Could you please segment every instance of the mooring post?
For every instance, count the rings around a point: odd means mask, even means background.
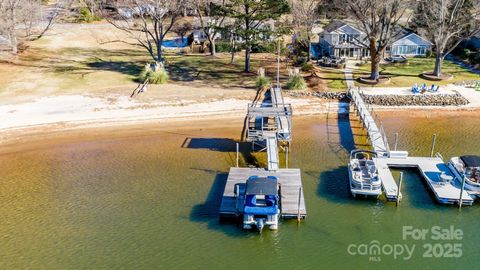
[[[403,172],[400,172],[400,178],[398,187],[397,192],[397,196],[396,205],[397,207],[400,201],[400,192],[402,184],[403,178]]]
[[[397,133],[395,133],[395,140],[394,151],[397,151],[398,137],[399,134]]]
[[[299,192],[298,203],[297,218],[297,222],[300,222],[300,212],[301,198],[302,188],[300,185]]]
[[[437,134],[433,134],[432,142],[431,153],[430,157],[433,157],[435,146],[436,142]]]
[[[289,149],[288,146],[286,146],[285,151],[285,161],[286,159],[285,164],[285,165],[288,170],[288,153]]]
[[[465,177],[463,177],[462,180],[461,190],[460,194],[459,203],[459,210],[462,206],[463,202],[463,196],[465,181]]]
[[[236,146],[236,166],[238,169],[239,165],[239,144],[237,141]]]

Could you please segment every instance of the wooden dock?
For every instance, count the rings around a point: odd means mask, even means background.
[[[418,168],[424,179],[432,191],[436,198],[437,202],[444,204],[458,204],[460,201],[461,187],[442,159],[438,157],[408,157],[406,158],[375,158],[374,161],[378,169],[378,174],[384,186],[385,193],[388,200],[396,200],[396,192],[398,188],[396,182],[391,173],[390,168]],[[474,200],[469,196],[467,192],[462,193],[462,205],[472,205]],[[441,175],[452,180],[450,181],[442,181],[440,177]]]
[[[254,176],[266,177],[267,176],[276,176],[280,185],[281,204],[280,202],[281,213],[281,217],[285,219],[301,217],[299,218],[305,218],[307,214],[305,204],[303,190],[302,186],[300,169],[279,169],[276,171],[271,171],[261,168],[240,168],[232,167],[230,170],[225,187],[219,213],[222,217],[239,217],[242,213],[239,209],[243,210],[243,204],[237,206],[234,191],[234,187],[236,183],[244,184],[249,177]]]
[[[361,119],[366,129],[373,148],[376,153],[380,156],[388,156],[389,148],[385,134],[382,126],[378,127],[373,116],[368,107],[364,101],[359,91],[352,88],[349,90],[350,96]]]

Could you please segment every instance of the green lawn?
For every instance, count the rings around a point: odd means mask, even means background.
[[[480,76],[469,71],[450,61],[445,60],[443,63],[443,67],[442,71],[453,75],[455,77],[451,80],[438,82],[427,81],[419,77],[420,74],[426,71],[433,71],[435,59],[433,58],[409,58],[407,64],[389,64],[381,65],[381,75],[385,75],[390,76],[391,82],[386,86],[395,87],[411,87],[416,83],[421,84],[425,83],[430,84],[443,85],[451,83],[476,80],[480,79]],[[355,79],[370,73],[370,64],[359,67],[359,71],[354,74]],[[357,82],[354,82],[361,86],[368,86]],[[384,87],[387,85],[378,85],[378,87]]]
[[[325,81],[327,85],[327,88],[331,91],[345,91],[347,87],[346,84],[344,73],[342,69],[329,68],[321,67],[316,67],[319,78]]]

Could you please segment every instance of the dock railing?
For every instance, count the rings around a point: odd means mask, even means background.
[[[378,116],[377,112],[374,112],[372,106],[363,100],[363,98],[365,95],[363,91],[359,88],[355,90],[351,88],[347,91],[352,100],[357,111],[357,113],[360,117],[367,131],[371,131],[371,126],[370,122],[366,122],[363,120],[367,119],[367,112],[371,117],[373,119],[374,123],[377,127],[380,136],[377,138],[373,138],[372,134],[368,133],[369,138],[373,145],[376,140],[382,139],[384,144],[384,150],[389,157],[390,155],[390,147],[388,143],[388,137],[383,127],[383,124]],[[362,102],[367,111],[360,111],[361,103]],[[358,96],[352,93],[354,91],[358,91]]]

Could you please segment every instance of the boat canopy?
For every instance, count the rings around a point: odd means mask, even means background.
[[[460,158],[467,168],[468,167],[472,168],[479,167],[480,167],[480,156],[471,155],[467,155],[465,156],[461,156]]]
[[[247,180],[246,185],[246,195],[278,195],[278,191],[277,178],[272,176],[264,177],[252,176]]]

